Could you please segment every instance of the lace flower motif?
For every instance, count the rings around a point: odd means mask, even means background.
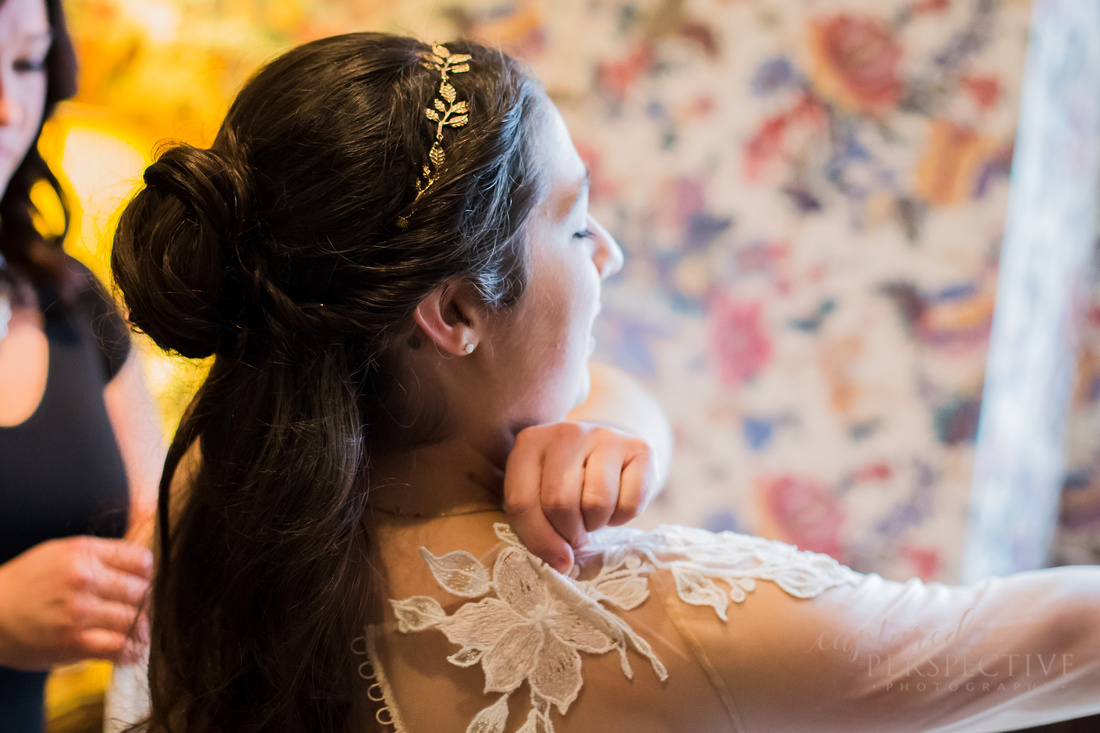
[[[603,556],[599,572],[591,579],[578,581],[576,565],[571,577],[561,576],[527,550],[506,524],[493,525],[504,544],[491,573],[470,552],[458,551],[437,557],[422,547],[421,552],[440,587],[455,595],[480,601],[466,604],[449,616],[436,599],[423,595],[391,602],[402,634],[436,628],[461,648],[447,659],[457,666],[468,667],[480,664],[485,675],[485,693],[504,693],[475,717],[466,733],[504,733],[510,696],[526,681],[533,707],[519,733],[554,733],[549,711],[554,707],[564,716],[583,686],[580,651],[596,655],[618,650],[623,673],[630,679],[633,674],[626,654],[629,647],[647,659],[660,680],[667,679],[667,671],[648,643],[605,605],[630,611],[649,597],[648,577],[658,568],[672,573],[680,599],[689,604],[711,606],[724,621],[729,601],[742,602],[754,588],[756,579],[769,579],[797,598],[810,598],[834,586],[852,581],[857,575],[827,556],[799,551],[785,544],[731,533],[715,534],[678,527],[664,527],[650,533],[627,529],[601,531],[588,555]]]
[[[456,665],[466,667],[480,663],[485,675],[485,692],[504,692],[497,702],[481,711],[467,728],[467,733],[501,733],[505,728],[510,694],[527,681],[533,707],[519,733],[553,732],[549,712],[552,704],[564,715],[583,687],[580,652],[601,654],[618,649],[624,674],[633,677],[626,653],[628,645],[650,661],[659,679],[667,679],[667,672],[646,641],[634,633],[627,624],[586,595],[582,588],[555,572],[526,550],[507,525],[495,524],[496,534],[507,544],[497,557],[492,574],[469,552],[457,551],[437,558],[425,549],[420,550],[440,586],[459,597],[477,598],[495,590],[495,596],[462,606],[450,617],[433,597],[417,596],[401,601],[391,601],[401,633],[437,628],[461,649],[447,658]]]

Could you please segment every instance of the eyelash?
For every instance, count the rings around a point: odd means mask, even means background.
[[[579,239],[591,239],[595,236],[594,232],[589,229],[585,229],[574,234],[574,238]]]
[[[46,68],[45,60],[40,60],[21,59],[14,62],[13,67],[15,71],[25,73],[31,73],[44,71]]]

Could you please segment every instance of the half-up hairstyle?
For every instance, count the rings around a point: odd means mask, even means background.
[[[448,134],[446,164],[431,190],[414,203],[417,176],[427,161],[436,126],[423,114],[439,86],[439,73],[423,66],[431,47],[410,38],[362,32],[305,44],[266,65],[240,92],[210,149],[179,145],[166,149],[144,175],[145,187],[125,209],[115,239],[111,263],[134,325],[166,349],[190,357],[216,357],[173,441],[159,490],[158,570],[152,594],[151,731],[360,731],[365,724],[351,643],[361,632],[371,592],[368,577],[370,542],[362,523],[370,455],[393,446],[393,421],[402,409],[394,345],[407,336],[415,306],[437,286],[456,277],[474,284],[489,307],[508,308],[520,296],[524,281],[523,226],[544,188],[533,161],[533,132],[541,91],[511,58],[470,42],[449,42],[450,52],[471,54],[470,71],[454,81],[469,104],[469,125]],[[179,506],[170,507],[169,486],[184,454],[197,440],[202,458]]]
[[[0,200],[0,253],[12,270],[38,287],[51,288],[67,299],[72,297],[80,284],[75,273],[62,249],[62,243],[69,227],[70,211],[60,183],[38,151],[37,144],[44,122],[49,119],[59,102],[70,98],[76,93],[77,67],[73,45],[66,27],[61,0],[45,0],[52,40],[45,62],[47,86],[44,112],[32,145],[21,163],[14,172]],[[44,183],[52,190],[60,202],[63,215],[63,226],[60,232],[44,234],[34,224],[38,211],[31,199],[31,191],[38,183]]]

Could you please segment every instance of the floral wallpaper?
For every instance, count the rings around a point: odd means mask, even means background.
[[[676,422],[678,458],[667,494],[653,519],[756,532],[836,556],[855,567],[901,577],[953,578],[959,573],[987,351],[1028,21],[1027,5],[989,2],[655,4],[624,15],[610,6],[584,24],[609,41],[599,54],[591,92],[568,87],[557,94],[576,138],[598,177],[593,206],[619,236],[633,260],[608,295],[600,341],[603,355],[648,379]]]
[[[597,356],[641,376],[666,407],[676,431],[677,455],[668,487],[641,523],[671,522],[757,533],[833,555],[856,568],[896,576],[956,580],[961,564],[1030,12],[1029,0],[475,0],[465,2],[344,0],[315,4],[300,0],[70,0],[84,66],[81,102],[65,111],[74,129],[106,130],[146,158],[160,137],[208,141],[233,91],[253,67],[287,45],[355,27],[406,32],[434,41],[467,34],[527,59],[559,106],[592,173],[592,210],[618,238],[628,257],[624,271],[606,286]],[[113,209],[106,205],[78,233],[90,259],[102,258]],[[68,146],[74,166],[87,157]],[[132,183],[138,164],[118,176]]]

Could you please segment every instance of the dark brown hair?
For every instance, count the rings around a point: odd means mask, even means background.
[[[469,105],[469,125],[446,133],[446,164],[431,189],[413,205],[417,180],[436,132],[423,110],[437,94],[441,74],[423,65],[430,47],[407,37],[365,33],[328,38],[298,47],[267,65],[240,92],[210,149],[170,146],[144,174],[145,187],[125,209],[115,239],[111,263],[134,324],[164,348],[191,357],[215,356],[214,364],[173,441],[160,488],[157,576],[153,586],[151,659],[152,731],[342,731],[360,727],[370,718],[355,714],[363,692],[350,642],[362,632],[370,592],[367,565],[371,543],[362,523],[370,455],[386,449],[404,410],[393,344],[407,336],[414,307],[437,286],[456,277],[473,284],[489,307],[508,308],[523,291],[523,225],[544,187],[533,161],[532,131],[541,93],[535,82],[504,54],[467,42],[448,43],[450,52],[472,54],[471,69],[452,81]],[[198,439],[202,463],[169,526],[169,486],[182,455]]]
[[[75,277],[62,250],[62,242],[68,229],[70,215],[66,199],[57,178],[40,155],[36,144],[44,123],[52,114],[59,102],[72,97],[76,93],[77,67],[73,45],[66,27],[61,0],[44,0],[52,33],[52,42],[45,62],[47,78],[46,102],[43,117],[32,145],[22,162],[15,171],[0,201],[0,252],[11,267],[38,287],[50,287],[65,295],[71,295]],[[34,226],[34,217],[37,211],[30,197],[31,189],[40,182],[45,182],[58,196],[64,215],[64,225],[61,232],[46,236]]]

